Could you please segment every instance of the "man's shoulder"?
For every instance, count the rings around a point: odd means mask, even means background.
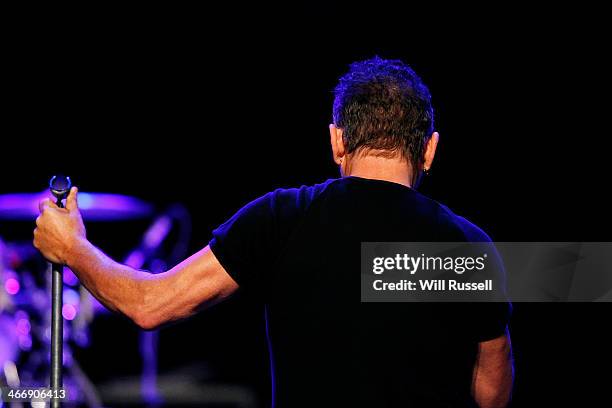
[[[481,228],[464,217],[457,215],[453,211],[443,204],[437,203],[439,207],[439,221],[442,225],[452,229],[463,237],[466,242],[490,242],[492,241],[488,234]]]
[[[300,209],[306,209],[314,199],[321,194],[331,186],[338,183],[341,179],[329,179],[321,183],[310,185],[303,185],[299,187],[287,188],[278,188],[265,195],[277,205],[297,208]]]
[[[455,241],[462,242],[490,242],[492,241],[488,234],[481,228],[464,217],[457,214],[447,206],[417,191],[414,197],[419,201],[419,205],[427,215],[435,219],[439,230],[440,240],[451,242]]]
[[[411,194],[407,195],[411,201],[417,199],[419,211],[424,217],[437,219],[438,226],[442,232],[440,238],[448,241],[491,242],[491,238],[479,227],[464,217],[458,215],[445,205],[414,190],[410,190]],[[266,195],[277,213],[295,215],[296,211],[300,213],[307,210],[316,199],[328,192],[345,192],[347,185],[350,185],[350,180],[343,178],[327,179],[321,183],[291,188],[277,188]]]

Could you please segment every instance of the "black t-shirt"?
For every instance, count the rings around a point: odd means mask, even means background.
[[[227,222],[214,231],[210,246],[217,259],[243,290],[256,294],[266,305],[274,373],[276,407],[321,407],[326,406],[375,407],[474,407],[470,394],[472,371],[478,342],[502,336],[507,324],[510,305],[503,303],[360,303],[360,242],[490,242],[489,237],[477,227],[440,204],[405,186],[390,182],[353,177],[344,177],[313,186],[279,190],[269,193],[245,206]]]

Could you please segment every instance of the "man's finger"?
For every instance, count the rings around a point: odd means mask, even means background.
[[[38,228],[35,228],[33,232],[33,246],[38,249],[39,248],[38,241],[38,235],[39,231]]]
[[[52,199],[46,198],[39,202],[39,210],[41,213],[47,208],[52,208],[56,207],[55,203],[54,203],[50,200]]]
[[[66,200],[66,209],[71,210],[77,210],[78,208],[78,196],[77,198],[78,192],[78,188],[76,187],[72,187]]]

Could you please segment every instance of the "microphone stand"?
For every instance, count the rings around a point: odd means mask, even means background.
[[[52,263],[52,311],[51,326],[50,387],[52,391],[52,397],[50,403],[51,408],[60,408],[61,404],[58,395],[63,385],[63,319],[62,315],[63,299],[63,265]],[[69,177],[55,176],[50,181],[49,185],[51,192],[55,197],[57,206],[63,208],[62,200],[66,197],[71,187],[71,182]]]

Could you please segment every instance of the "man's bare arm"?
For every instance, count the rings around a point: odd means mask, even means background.
[[[76,274],[87,289],[109,309],[123,313],[144,329],[152,329],[165,323],[190,316],[199,309],[221,301],[237,290],[238,286],[220,264],[208,246],[167,272],[153,275],[115,262],[94,246],[86,239],[85,230],[77,204],[77,190],[73,188],[67,200],[65,209],[59,208],[48,199],[40,204],[41,214],[37,220],[37,227],[34,233],[34,244],[49,261],[68,265]]]
[[[230,277],[219,263],[208,246],[169,271],[157,275],[133,269],[115,262],[87,241],[82,241],[75,249],[68,261],[68,265],[76,274],[91,293],[110,309],[121,312],[130,318],[143,329],[152,329],[169,322],[189,317],[200,309],[215,304],[231,295],[238,287],[235,281]]]
[[[473,373],[472,390],[472,394],[480,408],[505,408],[509,402],[511,396],[513,381],[513,369],[511,345],[509,333],[507,330],[504,335],[492,340],[479,343],[478,349],[478,353]]]

